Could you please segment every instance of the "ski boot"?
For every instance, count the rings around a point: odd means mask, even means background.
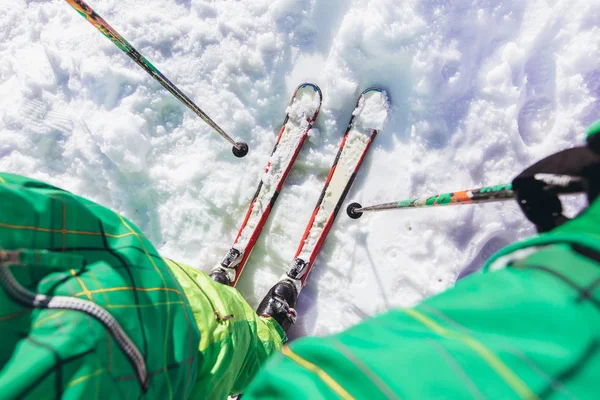
[[[242,257],[242,253],[238,250],[234,248],[231,248],[221,263],[211,271],[210,276],[212,279],[220,283],[231,286],[236,276],[236,269],[241,261]]]
[[[258,315],[271,317],[278,322],[286,333],[292,323],[296,323],[297,313],[295,307],[298,295],[298,291],[294,283],[289,279],[283,279],[273,286],[261,302],[256,311]]]

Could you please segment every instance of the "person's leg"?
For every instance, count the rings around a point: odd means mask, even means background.
[[[182,398],[192,394],[199,398],[221,397],[243,390],[266,358],[282,346],[285,336],[274,320],[258,317],[237,290],[214,282],[204,273],[163,259],[145,236],[131,221],[102,206],[45,183],[16,175],[0,173],[0,333],[0,386],[5,397],[42,397],[50,393],[78,397],[84,394],[96,394],[100,397],[140,397],[144,392],[146,396]]]
[[[183,288],[190,303],[201,334],[199,352],[202,356],[198,361],[198,374],[197,383],[192,393],[192,398],[221,398],[226,395],[242,392],[253,378],[266,359],[281,348],[286,339],[284,332],[277,322],[271,318],[261,317],[251,308],[237,289],[214,281],[208,274],[172,260],[166,260]]]

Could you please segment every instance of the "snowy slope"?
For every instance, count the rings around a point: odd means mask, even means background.
[[[51,182],[120,211],[137,223],[164,254],[207,270],[220,261],[230,245],[266,164],[292,91],[302,81],[311,80],[323,89],[324,102],[312,139],[304,147],[238,286],[254,306],[289,265],[328,171],[358,93],[369,86],[385,87],[392,103],[390,119],[366,159],[346,202],[359,201],[364,205],[508,181],[524,167],[545,155],[583,142],[585,126],[600,116],[600,0],[467,0],[463,1],[413,0],[220,0],[90,1],[90,5],[234,138],[248,142],[251,150],[244,160],[233,157],[228,145],[61,0],[47,1],[3,0],[0,15],[0,170],[25,174]],[[293,334],[323,334],[339,330],[385,308],[409,305],[451,286],[480,243],[502,230],[509,241],[533,232],[513,203],[369,214],[357,221],[340,214],[301,296],[299,309],[302,322]]]

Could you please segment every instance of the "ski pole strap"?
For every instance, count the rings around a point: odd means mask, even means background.
[[[587,193],[588,205],[600,194],[600,156],[591,151],[588,147],[576,147],[553,154],[529,167],[513,180],[513,186],[519,205],[527,218],[536,225],[538,232],[547,232],[569,220],[562,212],[562,205],[558,197],[559,194],[583,192]]]

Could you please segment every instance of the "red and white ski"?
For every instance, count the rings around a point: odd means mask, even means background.
[[[283,185],[304,142],[310,129],[318,116],[322,100],[322,93],[318,86],[310,83],[304,83],[295,90],[286,112],[286,116],[272,153],[258,187],[239,230],[234,243],[221,263],[211,271],[211,276],[217,281],[232,286],[236,285],[240,276],[273,207]]]
[[[347,129],[316,206],[311,216],[296,253],[291,267],[281,280],[289,280],[293,282],[298,295],[303,287],[319,252],[332,226],[338,212],[375,137],[386,121],[389,105],[386,92],[377,88],[370,88],[361,93]]]

